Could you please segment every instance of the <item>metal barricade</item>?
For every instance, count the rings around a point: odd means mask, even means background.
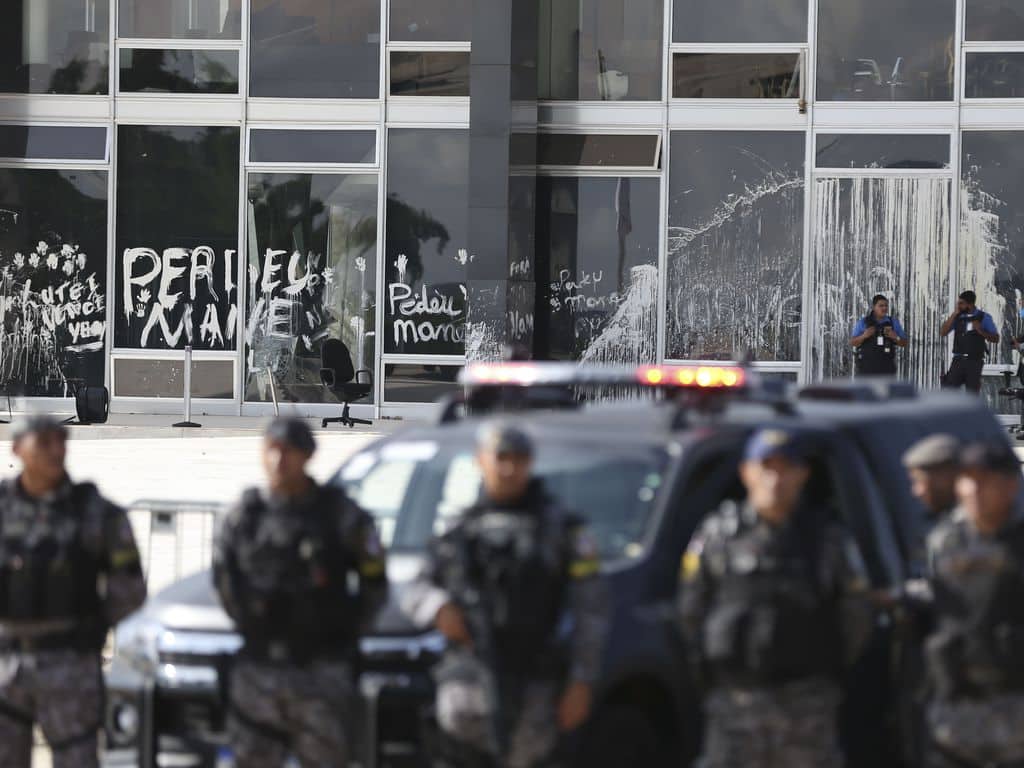
[[[128,506],[128,514],[140,553],[148,590],[150,595],[188,575],[204,570],[211,565],[213,542],[218,516],[227,508],[223,504],[212,502],[153,499],[140,499]]]

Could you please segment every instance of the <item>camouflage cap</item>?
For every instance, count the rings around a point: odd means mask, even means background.
[[[12,441],[16,443],[24,437],[30,434],[57,433],[66,438],[68,433],[66,426],[59,420],[50,415],[42,414],[34,414],[18,419],[13,422],[11,430]]]
[[[958,464],[961,447],[960,441],[951,435],[942,433],[931,435],[916,442],[904,453],[902,459],[904,466],[908,469],[927,469]]]
[[[533,456],[533,442],[526,433],[506,422],[495,421],[489,422],[482,426],[477,435],[477,451],[498,454],[504,454],[524,456]]]
[[[265,440],[276,442],[310,454],[315,452],[316,444],[313,434],[306,422],[296,417],[277,417],[269,424],[265,432]]]

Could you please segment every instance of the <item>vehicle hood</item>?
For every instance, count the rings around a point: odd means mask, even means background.
[[[159,623],[169,629],[200,632],[234,632],[234,624],[222,607],[213,586],[211,572],[206,570],[187,577],[154,594],[141,610],[141,617]],[[394,554],[388,556],[387,568],[390,585],[389,600],[378,615],[371,633],[375,635],[397,635],[416,634],[420,632],[402,613],[399,607],[401,595],[418,573],[423,561],[422,555]]]

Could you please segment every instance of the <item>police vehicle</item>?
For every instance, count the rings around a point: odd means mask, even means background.
[[[359,666],[360,718],[352,733],[356,762],[362,766],[427,766],[432,688],[429,669],[444,647],[439,634],[418,632],[397,609],[402,587],[414,577],[431,534],[475,499],[481,482],[472,455],[479,422],[499,410],[509,411],[537,445],[536,469],[551,493],[586,518],[598,542],[610,586],[612,621],[591,722],[569,738],[579,766],[685,765],[698,753],[701,728],[697,694],[689,679],[673,611],[681,560],[691,534],[708,512],[743,495],[735,473],[743,443],[754,428],[773,425],[799,427],[816,449],[808,495],[851,529],[863,550],[874,589],[887,589],[903,583],[919,565],[924,514],[911,495],[899,457],[913,441],[941,429],[964,439],[1008,440],[1005,431],[979,399],[953,392],[916,392],[911,386],[894,382],[838,383],[787,391],[759,381],[755,372],[741,366],[649,366],[633,369],[536,363],[472,364],[463,373],[464,392],[443,406],[438,423],[413,425],[376,442],[349,459],[333,478],[376,518],[388,550],[393,602],[380,615],[375,631],[362,640]],[[216,765],[229,759],[224,736],[226,674],[239,643],[204,571],[153,596],[144,610],[117,628],[115,657],[108,674],[108,747],[140,765]],[[901,656],[910,638],[880,614],[873,642],[849,680],[842,724],[845,749],[853,766],[900,765],[900,730]],[[634,396],[593,402],[590,393]]]

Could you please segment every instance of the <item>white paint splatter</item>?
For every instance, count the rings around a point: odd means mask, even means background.
[[[951,180],[937,178],[858,178],[850,179],[821,179],[815,185],[810,309],[807,314],[812,353],[809,368],[812,380],[849,376],[853,367],[853,352],[848,340],[855,321],[868,312],[871,297],[878,292],[890,298],[893,312],[910,336],[910,346],[898,353],[899,374],[924,387],[935,387],[946,364],[945,347],[937,331],[948,312]]]
[[[580,362],[635,364],[650,363],[656,361],[658,271],[655,266],[646,264],[633,267],[630,271],[630,283],[616,311],[607,321],[603,329],[581,354]]]
[[[1008,297],[1000,291],[997,274],[1002,272],[1004,283],[1015,276],[1014,260],[1002,229],[1000,211],[1006,207],[1005,202],[981,190],[976,177],[969,173],[960,187],[961,217],[958,262],[958,293],[962,290],[973,289],[977,295],[977,306],[990,313],[998,326],[1002,326],[1009,313],[1013,315],[1014,326],[1019,326],[1020,321],[1015,312],[1008,313]],[[991,362],[1011,363],[1012,355],[1010,342],[1003,333],[999,351]],[[1014,332],[1020,333],[1019,327],[1013,327]]]
[[[768,163],[753,155],[765,176],[744,186],[744,191],[724,199],[706,220],[669,227],[666,356],[681,359],[732,359],[751,351],[761,360],[800,360],[799,337],[801,314],[801,272],[803,233],[804,180],[800,173],[775,170]]]

